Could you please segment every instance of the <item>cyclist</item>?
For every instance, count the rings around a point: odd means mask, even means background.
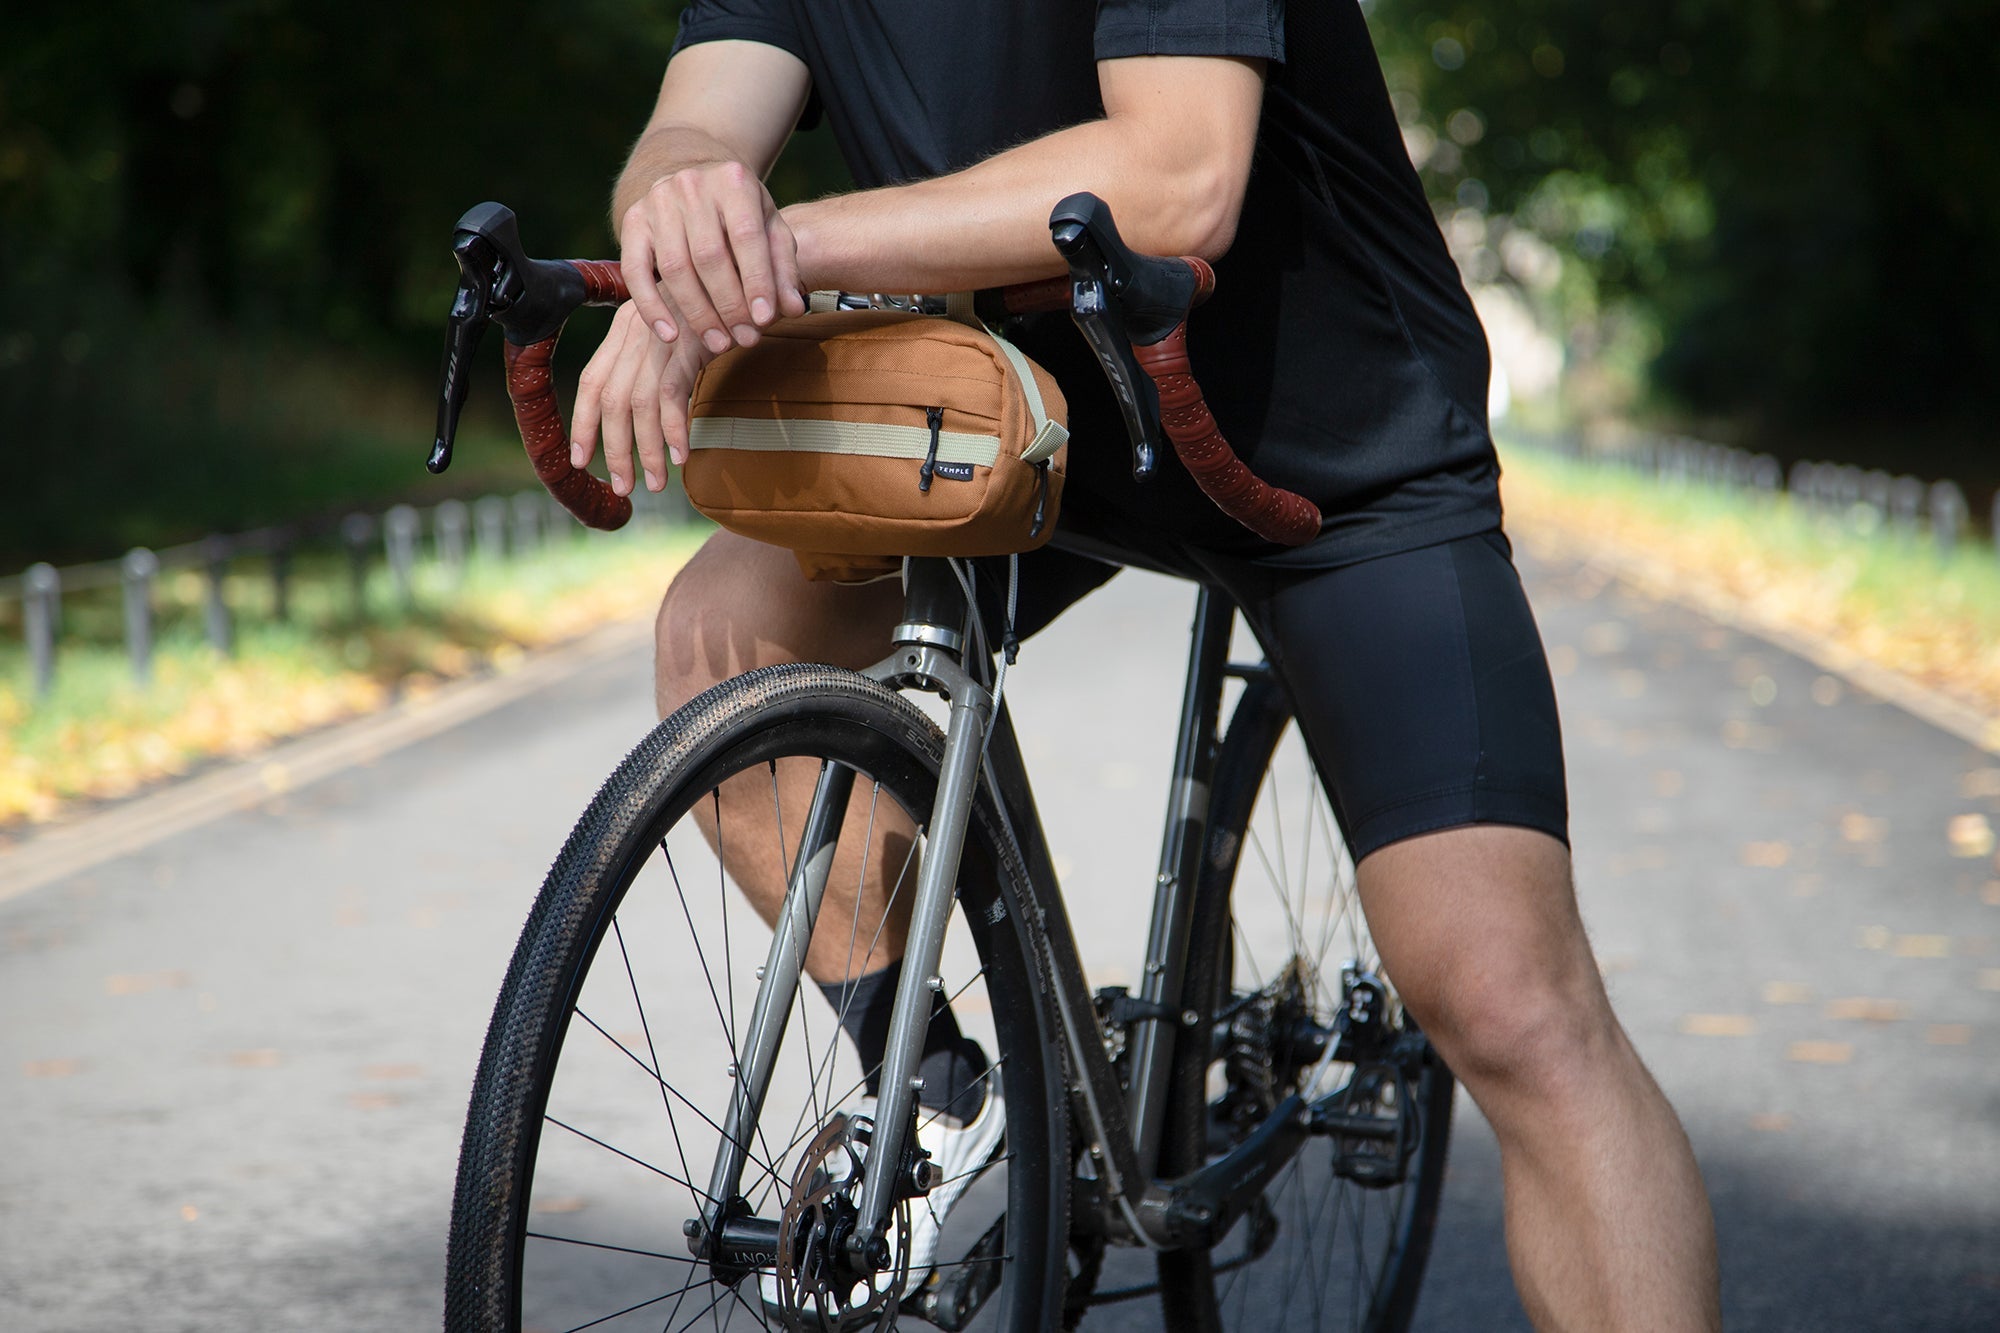
[[[1232,442],[1261,476],[1311,497],[1328,517],[1317,540],[1291,551],[1266,547],[1219,514],[1170,460],[1144,489],[1128,478],[1118,417],[1081,341],[1057,319],[1020,340],[1066,384],[1074,439],[1061,525],[1227,581],[1284,677],[1347,837],[1375,940],[1405,1002],[1495,1129],[1503,1156],[1509,1255],[1525,1308],[1542,1328],[1705,1329],[1719,1323],[1712,1219],[1687,1137],[1611,1011],[1574,903],[1559,728],[1542,648],[1499,526],[1498,469],[1484,413],[1489,367],[1485,340],[1405,153],[1360,10],[1351,4],[1284,7],[1281,0],[1027,0],[947,6],[780,0],[693,0],[653,113],[616,186],[614,214],[632,300],[585,371],[574,431],[579,466],[601,442],[616,488],[662,487],[668,460],[685,461],[687,390],[704,362],[802,307],[805,288],[944,293],[1058,274],[1045,220],[1054,200],[1086,188],[1108,200],[1134,249],[1214,260],[1219,293],[1190,326],[1191,359]],[[663,713],[715,681],[772,661],[818,660],[860,668],[879,659],[901,604],[896,586],[807,583],[789,553],[718,533],[675,579],[660,608],[656,700]],[[923,1136],[951,1177],[992,1153],[1003,1111],[979,1080],[985,1059],[940,1007],[926,1048],[924,1101],[943,1116]],[[879,1059],[902,944],[893,921],[868,959],[821,932],[807,958],[869,1066]],[[794,126],[826,115],[860,190],[780,210],[760,183]],[[1019,629],[1030,633],[1112,574],[1111,566],[1050,548],[1023,558]],[[782,897],[783,867],[733,858],[730,872],[768,917]],[[912,1270],[926,1267],[936,1230],[918,1218]],[[863,885],[864,910],[884,910],[881,886]]]

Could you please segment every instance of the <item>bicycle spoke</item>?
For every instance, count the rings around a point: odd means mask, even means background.
[[[698,1265],[700,1261],[690,1256],[678,1256],[652,1251],[591,1241],[529,1230],[522,1233],[526,1238],[633,1255],[686,1265]]]
[[[683,1295],[696,1287],[713,1283],[713,1278],[702,1278],[691,1282],[685,1286],[634,1304],[579,1325],[573,1326],[564,1333],[579,1333],[625,1315],[672,1298]]]
[[[574,1012],[635,1064],[654,1078],[666,1092],[678,1099],[719,1135],[725,1135],[725,1130],[683,1094],[668,1083],[654,1070],[650,1068],[622,1043],[599,1024],[587,1013],[577,1008]],[[770,1163],[757,1159],[753,1150],[747,1145],[741,1145],[752,1162],[768,1175],[776,1176],[776,1167]],[[697,1194],[710,1203],[718,1202],[698,1189]]]
[[[699,1196],[706,1197],[705,1192],[696,1187],[692,1183],[627,1152],[565,1122],[555,1116],[544,1114],[545,1120],[619,1157],[677,1184]]]
[[[644,1006],[618,918],[614,913],[612,927],[647,1047],[650,1064],[648,1071],[659,1085],[662,1104],[666,1112],[683,1173],[691,1179],[693,1174],[688,1164],[684,1147],[665,1080],[659,1073],[660,1064]],[[602,1028],[592,1023],[601,1033]],[[623,1050],[623,1044],[614,1042]]]

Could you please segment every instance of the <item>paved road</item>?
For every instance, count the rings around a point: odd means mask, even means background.
[[[433,1328],[450,1181],[465,1094],[491,997],[539,873],[600,778],[649,722],[644,661],[620,658],[471,725],[0,906],[0,1330]],[[2000,1323],[2000,871],[1973,815],[2000,824],[2000,763],[1753,640],[1624,592],[1588,570],[1530,559],[1528,571],[1565,702],[1581,892],[1595,943],[1627,1026],[1687,1120],[1717,1205],[1730,1327],[1742,1329],[1994,1329]],[[1119,939],[1153,866],[1150,842],[1103,838],[1105,820],[1157,824],[1188,595],[1168,583],[1129,574],[1027,652],[1011,684],[1084,941]],[[1463,1102],[1423,1327],[1437,1330],[1522,1328],[1500,1245],[1498,1170],[1490,1134]],[[1064,684],[1083,664],[1119,672],[1116,697],[1084,697]],[[1094,980],[1119,981],[1137,947],[1096,957]]]

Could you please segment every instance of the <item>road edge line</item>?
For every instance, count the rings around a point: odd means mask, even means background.
[[[1758,613],[1740,597],[1698,580],[1689,580],[1668,561],[1594,543],[1565,533],[1542,528],[1527,539],[1528,544],[1596,568],[1654,599],[1682,605],[1728,628],[1756,637],[1806,660],[1828,673],[1987,753],[2000,757],[2000,716],[1990,715],[1967,703],[1872,660],[1832,640]]]
[[[66,823],[60,823],[0,853],[0,903],[17,899],[49,884],[266,801],[449,730],[562,681],[599,662],[651,640],[651,618],[607,624],[569,643],[529,656],[515,669],[449,683],[430,693],[276,746],[266,751]]]

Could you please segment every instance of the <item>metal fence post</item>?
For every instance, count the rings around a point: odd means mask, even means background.
[[[203,544],[203,556],[207,577],[204,617],[206,638],[219,655],[230,656],[233,648],[233,628],[225,594],[225,585],[232,548],[228,538],[217,535],[209,537]]]
[[[462,578],[466,555],[466,539],[469,520],[468,507],[458,499],[448,499],[437,505],[433,514],[433,533],[437,559],[444,569],[448,580],[455,586]]]
[[[23,604],[25,636],[31,660],[34,691],[38,697],[46,695],[52,687],[55,669],[57,627],[60,609],[60,575],[53,565],[42,562],[30,566],[23,574]]]
[[[365,616],[368,550],[375,527],[374,520],[366,514],[354,513],[345,517],[340,524],[340,536],[348,551],[353,608],[356,618]]]
[[[290,536],[280,536],[274,543],[269,552],[269,572],[272,584],[273,606],[273,618],[279,622],[289,622],[291,610],[289,600],[292,545]]]
[[[413,603],[413,571],[420,520],[414,508],[406,504],[392,507],[385,516],[383,527],[385,551],[398,603],[406,607]]]
[[[1954,482],[1943,480],[1932,484],[1929,491],[1929,506],[1933,538],[1941,555],[1950,555],[1956,546],[1968,517],[1968,507],[1962,492]]]
[[[1889,506],[1892,523],[1900,535],[1906,538],[1915,538],[1920,528],[1926,492],[1923,483],[1915,477],[1905,475],[1894,479],[1890,485]]]
[[[506,534],[508,507],[506,500],[498,496],[484,496],[473,504],[473,515],[476,537],[476,550],[482,560],[495,561],[503,559],[507,553]]]
[[[153,595],[154,581],[159,569],[158,559],[152,551],[143,547],[131,549],[122,559],[121,572],[125,637],[134,681],[143,688],[151,683],[154,639],[153,612]]]
[[[513,546],[517,556],[531,551],[539,544],[541,537],[541,520],[543,512],[542,491],[521,491],[512,498]]]
[[[1750,483],[1763,499],[1773,499],[1783,487],[1784,473],[1776,459],[1769,454],[1758,454],[1751,462],[1748,475]]]

